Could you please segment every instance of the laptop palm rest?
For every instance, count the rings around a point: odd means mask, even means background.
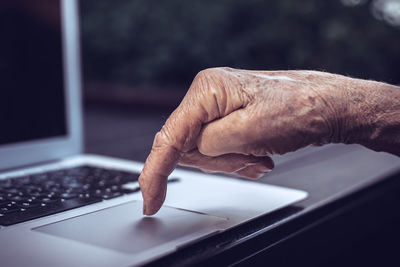
[[[138,253],[157,246],[191,235],[200,230],[209,229],[210,233],[218,229],[217,225],[226,221],[228,219],[175,208],[164,206],[154,217],[144,217],[142,214],[142,202],[138,201],[133,201],[124,204],[105,209],[35,228],[32,230],[48,234],[97,246],[126,253]]]

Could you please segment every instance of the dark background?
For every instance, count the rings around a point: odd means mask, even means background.
[[[310,69],[327,71],[367,79],[372,79],[400,85],[400,0],[329,0],[325,1],[315,0],[302,1],[284,0],[272,0],[268,1],[256,0],[193,0],[189,1],[177,0],[162,1],[148,0],[80,0],[82,31],[82,51],[84,67],[85,96],[87,101],[158,107],[173,107],[178,104],[196,73],[205,68],[219,66],[228,66],[237,68],[270,70],[283,69]]]
[[[328,71],[361,78],[400,84],[400,0],[309,0],[305,1],[285,0],[186,0],[155,1],[151,0],[81,0],[80,4],[85,109],[85,152],[144,161],[150,150],[154,135],[161,127],[171,110],[179,103],[197,72],[207,67],[226,66],[239,68],[271,70],[282,69],[310,69]],[[354,157],[347,150],[340,154],[342,164],[333,165],[329,154],[322,150],[315,154],[299,157],[284,165],[277,165],[275,170],[257,182],[303,189],[310,193],[310,197],[297,205],[309,208],[321,203],[329,220],[314,227],[323,216],[319,215],[310,219],[303,218],[306,231],[294,240],[289,238],[296,230],[286,228],[266,231],[266,236],[252,239],[234,247],[231,241],[263,229],[273,220],[269,216],[245,225],[235,232],[217,235],[216,240],[207,239],[202,243],[153,265],[162,266],[173,265],[206,255],[208,251],[215,252],[218,246],[223,252],[221,257],[211,257],[209,261],[232,260],[247,256],[274,243],[258,261],[263,267],[267,261],[272,266],[369,266],[399,266],[398,246],[394,244],[400,235],[397,210],[400,182],[396,182],[397,186],[383,185],[393,193],[383,192],[381,196],[388,199],[353,196],[356,189],[372,182],[364,177],[376,169],[374,162],[363,157]],[[333,204],[337,207],[332,211],[324,201],[341,195],[351,195],[349,201]],[[378,194],[380,188],[374,184],[369,191]],[[223,266],[228,264],[222,264],[202,264],[201,266]],[[292,222],[296,229],[302,225],[298,222]],[[254,267],[256,262],[243,262]],[[356,201],[366,201],[357,206]],[[335,216],[341,212],[348,214]]]

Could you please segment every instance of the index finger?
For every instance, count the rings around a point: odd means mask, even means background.
[[[240,87],[240,83],[230,74],[231,70],[225,69],[211,69],[200,72],[195,78],[186,95],[177,109],[171,115],[166,122],[161,131],[156,134],[150,154],[146,160],[145,164],[139,179],[140,186],[144,201],[143,206],[143,214],[148,215],[155,214],[160,208],[165,199],[167,179],[176,166],[179,160],[184,153],[196,147],[196,141],[203,124],[211,121],[219,117],[224,116],[246,104],[243,97],[239,92],[241,90],[232,90],[235,86]]]

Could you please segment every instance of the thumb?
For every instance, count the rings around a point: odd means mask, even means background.
[[[218,156],[233,153],[257,156],[266,156],[272,154],[265,148],[268,146],[262,145],[261,141],[263,134],[256,122],[252,122],[252,116],[247,108],[243,108],[235,111],[224,117],[206,124],[202,129],[197,140],[197,146],[199,151],[204,155],[215,157]]]

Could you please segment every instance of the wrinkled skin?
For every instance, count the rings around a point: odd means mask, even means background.
[[[274,165],[269,155],[290,152],[311,144],[320,145],[333,142],[356,143],[368,143],[371,135],[377,131],[373,127],[375,114],[380,110],[371,110],[370,101],[375,109],[380,109],[374,103],[379,101],[375,99],[369,101],[366,96],[365,88],[371,87],[373,82],[354,79],[338,75],[313,71],[250,71],[227,68],[215,68],[202,71],[196,76],[189,90],[179,106],[171,115],[155,138],[152,150],[147,159],[139,180],[144,200],[143,213],[150,216],[158,211],[165,199],[167,178],[177,164],[196,167],[206,172],[225,172],[252,179],[258,178],[273,169]],[[375,82],[375,87],[379,86],[393,90],[390,86]],[[399,102],[395,102],[393,108],[399,116]],[[393,93],[395,98],[399,97],[398,90]]]

